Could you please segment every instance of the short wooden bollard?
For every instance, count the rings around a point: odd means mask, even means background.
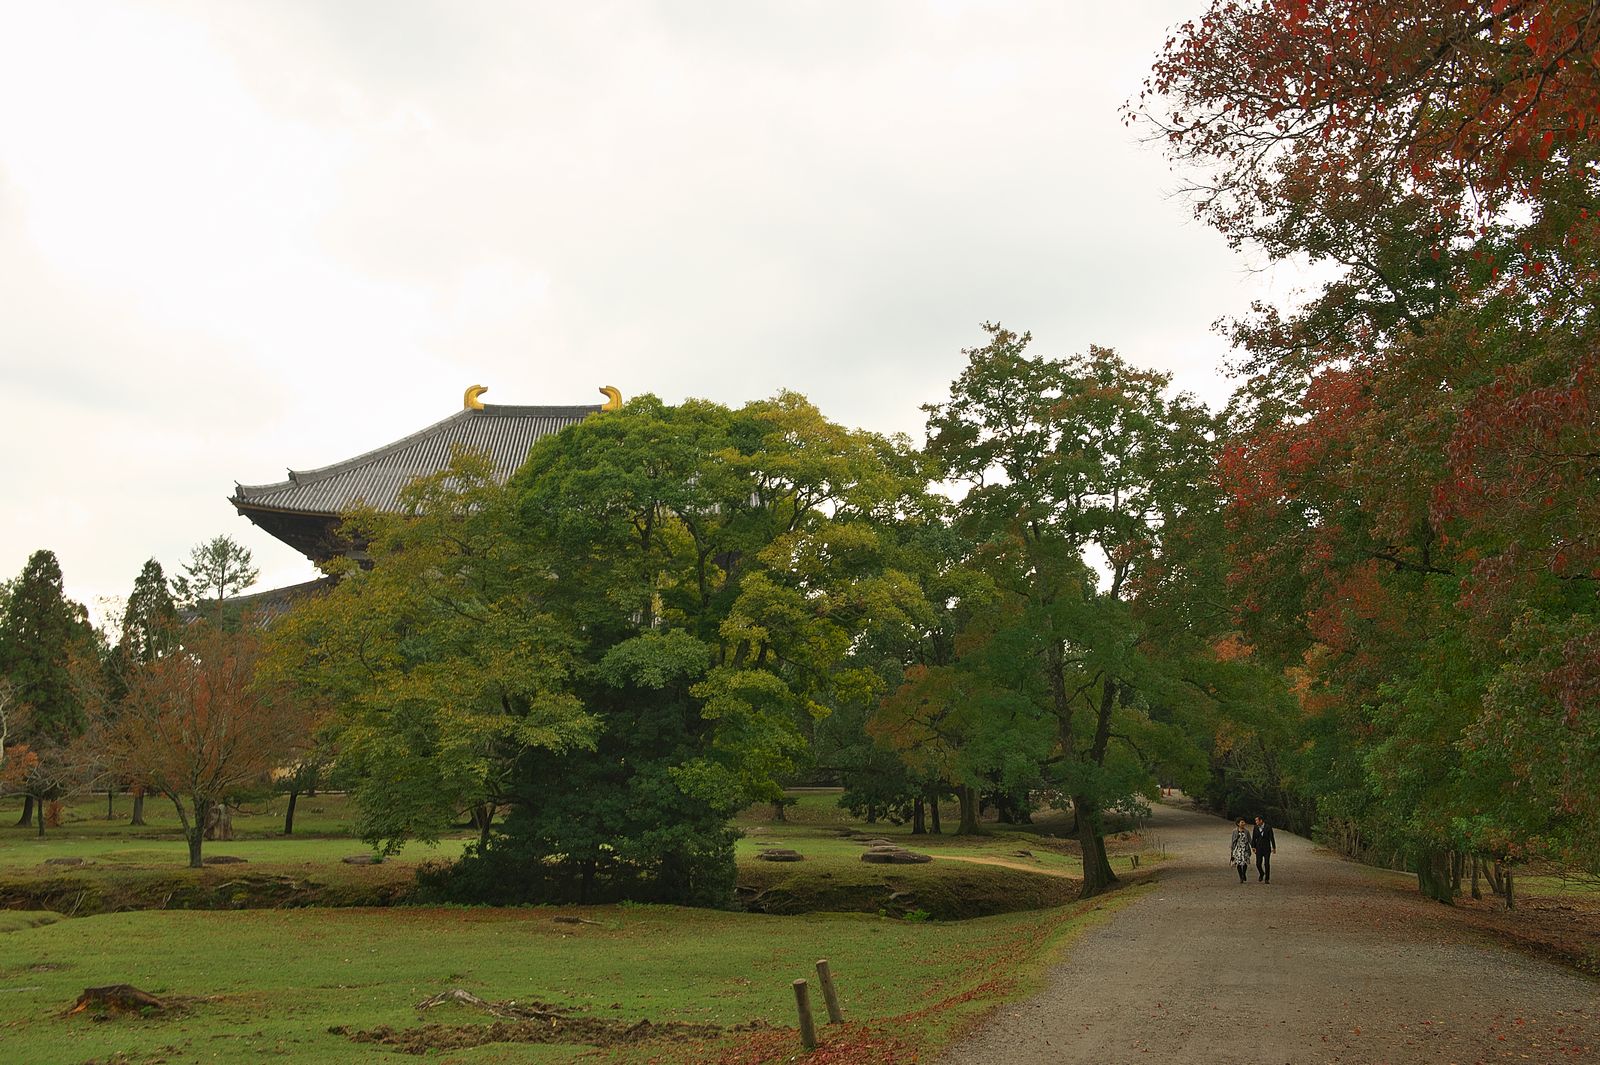
[[[807,1051],[815,1050],[818,1044],[810,1006],[807,981],[799,978],[793,984],[797,1007],[802,1044]]]
[[[843,1024],[843,1018],[829,964],[828,959],[819,959],[816,963],[816,967],[829,1018],[829,1024]]]

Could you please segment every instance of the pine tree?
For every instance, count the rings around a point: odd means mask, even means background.
[[[254,583],[259,572],[252,564],[251,552],[223,533],[192,548],[189,560],[182,564],[180,573],[170,582],[179,605],[196,610],[204,609],[211,616],[220,615],[228,598],[242,592]]]
[[[85,607],[64,598],[61,568],[53,552],[41,549],[30,556],[21,574],[13,583],[0,617],[0,663],[10,680],[18,703],[29,707],[30,735],[36,741],[66,742],[81,734],[85,725],[84,709],[69,680],[68,659],[74,645],[91,638]]]
[[[27,773],[22,787],[27,797],[19,824],[26,824],[31,813],[36,815],[41,835],[44,827],[43,801],[58,796],[67,777],[59,758],[84,731],[88,720],[83,703],[72,681],[71,664],[75,649],[95,653],[94,634],[83,605],[65,599],[60,564],[51,550],[34,551],[0,605],[0,672],[9,680],[15,706],[26,713],[26,729],[15,739],[29,748],[33,768]]]
[[[178,618],[177,609],[161,564],[151,558],[144,565],[135,581],[124,611],[119,642],[108,659],[107,682],[107,706],[113,714],[125,698],[138,670],[172,651],[178,642]],[[142,782],[132,781],[133,802],[132,825],[145,825],[143,813],[145,790]]]

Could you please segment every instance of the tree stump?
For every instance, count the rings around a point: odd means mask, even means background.
[[[113,1013],[145,1012],[150,1011],[161,1012],[168,1008],[166,1004],[150,994],[128,984],[119,984],[85,989],[69,1012],[75,1014],[90,1009]]]

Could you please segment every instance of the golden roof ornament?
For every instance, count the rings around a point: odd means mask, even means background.
[[[463,410],[484,410],[484,405],[479,396],[488,390],[487,386],[475,385],[466,388],[463,399]]]
[[[606,402],[600,406],[602,411],[613,411],[620,410],[622,406],[622,397],[619,389],[609,385],[600,387],[598,391],[608,397]]]

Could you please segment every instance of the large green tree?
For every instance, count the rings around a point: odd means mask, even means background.
[[[1154,752],[1199,731],[1180,727],[1183,714],[1213,712],[1225,693],[1198,673],[1230,668],[1210,651],[1215,619],[1193,614],[1185,625],[1139,609],[1140,598],[1190,585],[1197,576],[1176,565],[1172,541],[1198,511],[1211,510],[1212,418],[1188,395],[1170,395],[1167,376],[1137,369],[1104,348],[1065,360],[1029,355],[1030,336],[989,324],[989,343],[967,352],[968,363],[945,402],[928,407],[928,450],[945,477],[966,484],[957,524],[975,544],[974,558],[1002,595],[1001,605],[942,686],[944,705],[965,716],[976,698],[992,706],[985,725],[1035,705],[1053,724],[1055,748],[1045,768],[1074,805],[1085,871],[1084,896],[1100,893],[1114,881],[1104,848],[1105,810],[1135,802],[1161,760]]]
[[[895,461],[904,446],[832,425],[800,397],[787,394],[735,410],[695,400],[673,408],[647,396],[541,441],[506,488],[494,486],[482,459],[462,454],[450,470],[411,489],[409,514],[362,517],[373,563],[280,626],[282,668],[344,710],[340,749],[364,770],[361,793],[369,834],[393,844],[438,824],[451,808],[473,800],[510,807],[502,830],[487,835],[442,887],[453,894],[496,899],[636,897],[720,905],[733,891],[731,814],[749,801],[776,797],[778,780],[803,760],[811,726],[845,690],[874,683],[875,674],[848,662],[852,645],[871,620],[915,607],[919,590],[884,566],[876,524],[914,484]]]
[[[410,838],[435,839],[466,808],[485,819],[506,796],[510,769],[521,752],[537,746],[563,754],[592,741],[593,719],[567,690],[581,636],[553,615],[545,561],[537,547],[514,534],[510,500],[482,455],[457,453],[448,468],[405,489],[402,514],[360,512],[349,519],[369,546],[370,566],[348,564],[334,590],[305,603],[269,631],[268,680],[296,691],[301,701],[338,708],[335,729],[342,757],[356,778],[361,832],[373,843],[395,851]]]
[[[649,893],[695,901],[723,901],[732,890],[731,838],[726,821],[743,803],[776,797],[778,780],[804,760],[813,723],[840,700],[882,688],[876,672],[850,659],[851,648],[865,628],[917,606],[916,585],[885,565],[881,524],[921,482],[903,468],[902,446],[830,423],[798,395],[783,394],[734,410],[698,401],[671,408],[645,396],[615,416],[594,419],[538,447],[512,483],[529,537],[554,547],[553,581],[590,637],[591,674],[580,675],[584,699],[604,720],[588,785],[524,807],[527,838],[548,849],[573,839],[580,894],[602,879],[625,884],[640,870],[650,871]]]

